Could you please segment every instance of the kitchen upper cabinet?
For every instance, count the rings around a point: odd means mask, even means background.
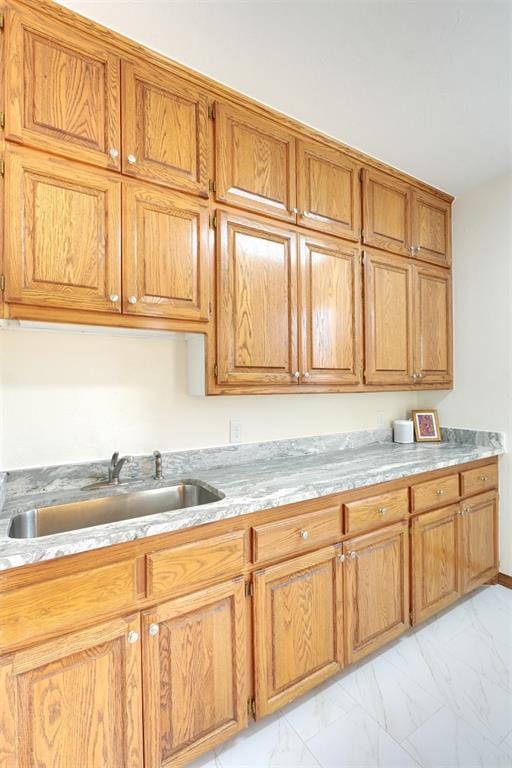
[[[23,304],[116,312],[120,312],[121,276],[120,232],[121,218],[121,184],[114,175],[11,145],[5,150],[5,183],[10,192],[5,201],[5,301]]]
[[[410,228],[411,206],[410,187],[406,184],[391,176],[374,170],[363,169],[363,240],[365,244],[406,256],[411,256],[410,243]]]
[[[413,380],[413,345],[414,341],[413,324],[413,268],[410,262],[395,256],[366,251],[364,262],[366,359],[365,364],[365,380],[367,384],[390,385],[411,384]]]
[[[339,236],[350,240],[359,241],[361,232],[361,225],[360,165],[340,151],[324,146],[316,142],[298,141],[297,149],[298,223],[302,226]]]
[[[339,548],[329,547],[313,553],[258,571],[254,575],[254,606],[256,713],[259,718],[274,711],[338,671],[343,665],[342,565]]]
[[[342,546],[345,557],[345,605],[347,664],[356,661],[404,632],[409,626],[409,539],[408,523],[403,522],[384,529],[346,541]]]
[[[209,283],[209,219],[208,208],[195,199],[146,185],[125,182],[123,190],[123,312],[130,314],[159,316],[174,319],[207,320],[209,316],[208,305]]]
[[[301,325],[300,362],[301,384],[320,384],[333,385],[356,384],[361,381],[362,353],[361,299],[361,267],[359,250],[332,238],[318,236],[308,237],[300,236],[300,291]]]
[[[297,385],[299,377],[297,366],[297,237],[295,232],[268,223],[260,219],[219,212],[218,217],[217,279],[218,331],[218,383],[237,384],[274,384]]]
[[[165,70],[142,61],[122,63],[122,99],[123,173],[160,184],[207,197],[208,193],[208,102],[206,93]]]
[[[147,768],[182,765],[233,735],[247,724],[246,605],[244,582],[242,577],[156,606],[142,614],[144,678],[143,682],[145,762]]]
[[[412,242],[413,254],[416,258],[444,266],[450,266],[451,262],[451,206],[449,202],[428,193],[414,190],[412,194]]]
[[[92,37],[38,13],[28,11],[8,10],[6,19],[5,78],[8,97],[5,101],[5,138],[118,171],[120,165],[120,61],[117,55]]]
[[[296,222],[296,196],[295,137],[277,123],[245,109],[218,102],[215,107],[215,140],[216,200],[292,222]]]
[[[139,768],[142,764],[142,733],[140,623],[138,615],[114,619],[106,623],[10,654],[0,659],[0,699],[2,703],[2,727],[0,731],[0,752],[2,764],[15,768],[31,768],[36,766],[96,768],[103,766],[110,768]]]
[[[491,492],[473,498],[463,503],[461,516],[462,524],[462,590],[466,593],[486,582],[498,573],[498,498],[496,494]]]
[[[449,271],[432,266],[414,265],[414,373],[416,382],[428,384],[433,383],[446,384],[452,381],[452,344],[451,275]]]
[[[454,505],[419,515],[413,519],[411,543],[412,603],[414,624],[431,616],[449,605],[461,596],[461,545],[459,525],[460,517],[460,505]]]

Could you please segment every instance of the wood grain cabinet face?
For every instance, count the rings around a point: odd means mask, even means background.
[[[449,272],[440,268],[415,265],[414,270],[414,370],[421,383],[450,383],[452,379],[452,341],[451,276]]]
[[[356,661],[404,632],[409,626],[409,532],[406,522],[346,541],[342,547],[345,554],[345,576],[346,656],[347,664]]]
[[[410,187],[404,183],[386,174],[365,169],[363,175],[363,242],[368,245],[384,249],[405,256],[410,256],[410,216],[411,196]]]
[[[296,193],[295,138],[277,123],[258,116],[249,111],[218,102],[216,106],[215,133],[216,198],[220,201],[292,222],[296,222]]]
[[[311,554],[256,572],[254,576],[254,612],[255,648],[256,708],[257,718],[274,711],[319,683],[339,670],[343,663],[342,565],[338,557],[339,549],[329,547]]]
[[[365,331],[366,339],[365,382],[372,384],[411,384],[413,369],[413,268],[409,262],[395,256],[366,252],[364,265],[365,295]]]
[[[0,731],[0,754],[6,761],[3,765],[21,768],[80,766],[84,768],[140,768],[142,761],[142,714],[140,668],[140,624],[139,615],[111,620],[107,623],[0,658],[0,699],[2,703],[2,727]]]
[[[207,95],[195,87],[159,68],[143,63],[122,62],[123,92],[122,103],[123,156],[122,165],[124,173],[191,193],[208,197],[208,106]]]
[[[339,236],[351,240],[359,241],[361,228],[360,183],[359,178],[360,166],[344,154],[315,142],[306,142],[298,141],[297,148],[298,222],[302,226]]]
[[[411,237],[413,248],[420,249],[415,252],[416,258],[438,264],[442,266],[451,266],[451,204],[427,193],[414,190],[412,197],[412,232]]]
[[[120,312],[121,276],[120,234],[121,186],[115,176],[10,145],[6,148],[5,182],[11,193],[6,197],[5,214],[5,251],[6,301],[50,307],[71,307],[84,310]]]
[[[358,384],[361,379],[362,357],[361,297],[361,268],[359,251],[327,237],[310,238],[300,237],[300,293],[301,333],[300,358],[301,384],[324,384],[331,385]]]
[[[219,216],[218,233],[218,277],[217,300],[219,315],[218,356],[218,383],[285,384],[295,385],[299,382],[294,376],[297,366],[297,244],[296,233],[269,224],[260,219],[242,217],[221,212]]]
[[[5,116],[6,138],[104,167],[118,170],[120,166],[120,64],[118,56],[92,38],[53,20],[49,23],[42,15],[11,10],[6,22],[6,80],[9,97],[6,101]]]
[[[148,186],[125,183],[123,190],[123,312],[130,314],[150,315],[174,319],[207,320],[209,316],[208,305],[209,284],[208,273],[209,248],[208,241],[209,231],[208,208],[197,200]]]
[[[490,493],[470,499],[462,504],[462,531],[463,593],[468,592],[492,578],[498,572],[498,503],[497,494]]]
[[[414,623],[419,622],[431,616],[449,605],[461,596],[461,556],[459,523],[460,519],[460,507],[457,505],[444,508],[420,515],[412,520],[411,554],[412,562],[412,603]]]
[[[145,765],[152,767],[182,765],[233,735],[247,724],[246,612],[244,582],[241,578],[157,606],[142,614],[144,686],[143,684],[144,712]]]

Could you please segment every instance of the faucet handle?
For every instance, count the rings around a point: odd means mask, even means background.
[[[157,481],[163,479],[162,460],[162,456],[160,450],[154,450],[153,454],[155,461],[155,473],[154,477]]]

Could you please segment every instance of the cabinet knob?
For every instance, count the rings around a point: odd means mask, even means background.
[[[139,638],[139,633],[133,630],[128,633],[127,638],[128,643],[133,644],[137,642]]]
[[[307,530],[303,529],[304,530],[300,530],[299,534],[301,538],[301,539],[306,540],[309,538],[309,533]]]
[[[445,491],[442,489],[437,489],[435,492],[437,496],[441,496],[444,495]]]
[[[485,475],[481,475],[480,474],[479,479],[481,482],[485,482],[489,480],[489,476]]]
[[[158,634],[159,632],[159,624],[155,623],[151,623],[148,628],[148,632],[150,636],[154,636]]]
[[[127,162],[130,164],[134,164],[138,161],[137,160],[136,156],[132,154],[128,154],[127,157]]]
[[[414,380],[412,381],[416,381],[417,378],[417,374],[415,373],[413,373],[411,377]]]
[[[423,374],[421,373],[417,373],[416,375],[418,379],[419,379],[423,378]]]
[[[387,508],[384,506],[380,506],[378,509],[378,513],[381,515],[385,514],[387,512]]]
[[[466,506],[463,506],[461,510],[459,512],[460,515],[463,516],[467,513],[471,511],[470,507]]]
[[[358,554],[354,551],[352,551],[348,553],[348,554],[351,559],[356,559],[357,555]]]
[[[338,561],[343,562],[345,561],[345,554],[341,553],[342,554],[338,554],[337,557]]]
[[[128,303],[132,305],[136,304],[137,302],[137,297],[132,295],[128,297]]]
[[[114,303],[118,302],[119,300],[119,295],[117,294],[110,294],[109,296],[109,300]]]
[[[111,159],[117,159],[119,155],[119,151],[117,148],[111,147],[113,148],[109,148],[108,153]]]
[[[293,376],[295,377],[293,378],[299,379],[300,377],[300,373],[301,372],[297,371],[295,372],[294,372]]]
[[[306,370],[303,374],[304,378],[308,378],[310,377],[310,373],[307,371]]]
[[[298,212],[298,209],[295,207],[290,210],[290,213],[295,214],[299,213]]]

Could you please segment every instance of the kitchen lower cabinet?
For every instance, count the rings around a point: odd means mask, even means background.
[[[466,593],[486,582],[497,574],[499,558],[498,553],[498,498],[496,493],[493,492],[474,497],[462,504],[461,514],[462,524],[462,591]]]
[[[343,667],[342,563],[340,547],[328,547],[310,554],[258,571],[254,575],[254,628],[256,716],[261,717],[276,710],[332,675]]]
[[[409,626],[409,531],[407,521],[375,532],[351,539],[344,543],[345,565],[344,599],[346,628],[346,661],[351,664],[403,633]]]
[[[460,531],[461,505],[454,505],[422,514],[412,520],[411,534],[412,608],[414,624],[431,616],[449,605],[461,596],[461,552]]]
[[[138,614],[129,617],[113,619],[103,624],[10,654],[0,659],[0,764],[9,768],[129,768],[139,768],[143,765],[142,738],[140,619]]]
[[[241,577],[159,605],[142,614],[145,768],[155,768],[182,765],[233,735],[247,725],[246,606],[244,582]]]

